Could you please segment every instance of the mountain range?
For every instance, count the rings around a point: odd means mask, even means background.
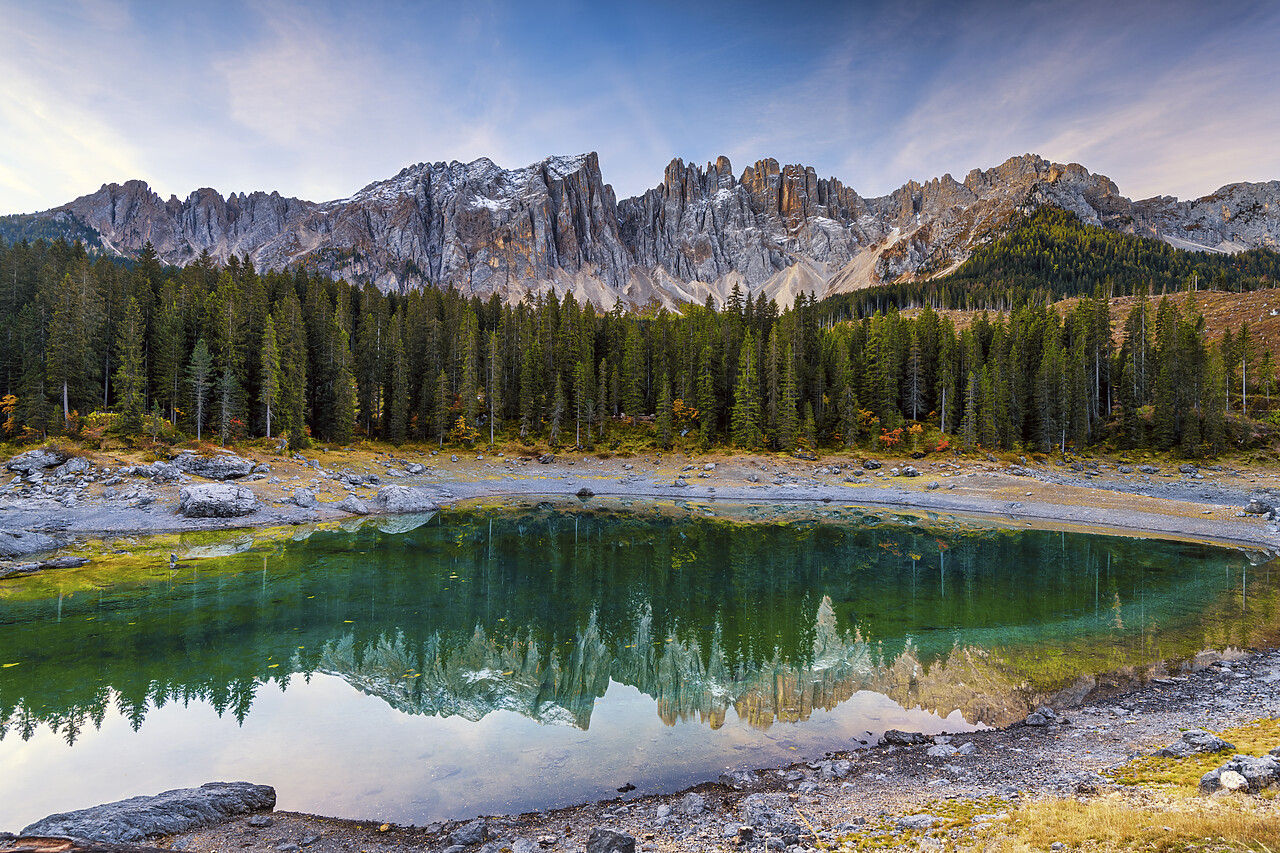
[[[1108,177],[1027,154],[956,180],[949,174],[921,183],[910,181],[888,195],[867,199],[835,178],[819,178],[813,168],[760,159],[736,176],[728,157],[700,166],[673,159],[660,183],[640,196],[619,200],[603,178],[596,153],[550,158],[522,168],[506,170],[490,161],[419,163],[343,199],[319,203],[262,192],[224,196],[208,187],[166,202],[143,181],[104,185],[97,191],[45,212],[0,218],[0,233],[12,240],[19,226],[43,225],[96,239],[107,253],[133,257],[149,240],[163,262],[185,266],[206,251],[216,261],[247,254],[260,270],[301,266],[355,282],[372,281],[385,292],[434,285],[515,302],[532,291],[568,292],[601,308],[725,300],[733,287],[789,305],[801,291],[820,298],[894,280],[935,276],[954,270],[979,246],[1003,232],[1018,216],[1047,205],[1071,211],[1087,224],[1166,241],[1177,248],[1215,253],[1280,247],[1280,181],[1231,184],[1192,202],[1164,196],[1131,202]]]

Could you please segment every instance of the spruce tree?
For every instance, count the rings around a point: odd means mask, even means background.
[[[760,423],[761,413],[759,390],[757,357],[754,351],[754,337],[748,332],[741,349],[741,358],[731,417],[731,433],[734,443],[743,448],[754,449],[760,447],[761,435]]]
[[[671,448],[673,441],[673,403],[669,375],[665,371],[660,378],[656,417],[656,430],[658,441],[663,448]]]
[[[391,392],[388,411],[387,438],[397,447],[407,439],[410,404],[408,366],[402,332],[402,322],[394,323],[391,359]]]
[[[281,356],[274,320],[269,314],[264,329],[260,354],[261,387],[260,402],[263,408],[266,436],[269,440],[272,436],[272,424],[273,416],[279,408],[281,385]]]
[[[143,360],[145,332],[141,311],[136,299],[130,296],[119,320],[115,345],[117,367],[115,380],[118,408],[121,415],[120,426],[122,433],[131,434],[141,430],[145,404],[145,374]]]
[[[202,428],[205,417],[206,406],[213,383],[213,357],[202,337],[194,347],[188,367],[188,377],[198,441],[202,439]]]

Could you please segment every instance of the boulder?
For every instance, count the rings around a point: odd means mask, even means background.
[[[306,488],[298,488],[294,490],[292,497],[293,502],[300,508],[314,508],[317,504],[317,500],[314,491]]]
[[[754,785],[757,781],[757,777],[755,773],[749,770],[739,769],[735,769],[726,771],[719,776],[719,783],[728,787],[738,789]]]
[[[1036,727],[1040,727],[1047,726],[1052,723],[1057,723],[1064,724],[1069,723],[1068,718],[1055,712],[1053,709],[1047,706],[1042,706],[1027,716],[1025,720],[1026,725]]]
[[[154,796],[143,796],[73,812],[51,815],[24,828],[22,835],[61,836],[115,843],[136,843],[152,837],[172,835],[219,823],[235,816],[274,809],[276,797],[273,787],[242,782],[211,782],[196,788],[170,790]]]
[[[404,468],[407,475],[420,475],[426,473],[426,466],[420,463],[410,463]]]
[[[694,817],[703,813],[706,809],[706,804],[704,799],[701,795],[692,792],[687,794],[678,801],[675,808],[678,814],[688,817]]]
[[[576,491],[576,496],[584,500],[591,498],[595,495],[594,491],[588,487],[584,486]]]
[[[1158,757],[1184,758],[1194,754],[1204,754],[1235,750],[1235,746],[1211,733],[1197,728],[1184,733],[1180,740],[1157,751],[1154,755]]]
[[[247,487],[231,484],[201,484],[184,487],[180,490],[178,512],[185,517],[194,518],[224,518],[245,516],[257,511],[260,505],[254,493]]]
[[[1244,513],[1259,515],[1270,513],[1275,508],[1270,504],[1260,499],[1254,498],[1248,502],[1244,508]]]
[[[934,739],[932,736],[917,732],[905,732],[900,730],[890,729],[884,732],[883,739],[886,744],[895,745],[909,745],[933,743]]]
[[[397,485],[388,485],[380,488],[373,501],[373,506],[377,511],[389,513],[420,513],[437,511],[439,507],[428,493],[421,489]]]
[[[1249,792],[1255,793],[1269,786],[1280,784],[1280,759],[1270,754],[1259,757],[1255,757],[1237,754],[1231,759],[1203,776],[1198,784],[1201,792],[1210,794],[1222,791],[1240,790],[1244,786],[1240,786],[1234,778],[1237,774],[1244,779]]]
[[[62,545],[60,541],[41,533],[17,530],[10,531],[0,531],[0,558],[13,558],[55,549]]]
[[[1155,466],[1143,464],[1137,466],[1137,470],[1141,473],[1146,474],[1156,474],[1159,472],[1159,468]]]
[[[917,477],[921,476],[921,472],[913,466],[908,465],[903,467],[900,473],[904,477]]]
[[[450,834],[448,839],[451,844],[466,846],[471,846],[483,843],[488,836],[488,826],[484,820],[478,819],[461,825]]]
[[[154,481],[160,483],[177,481],[183,472],[175,465],[156,460],[151,466],[144,468],[140,466],[134,471],[143,476],[148,476]]]
[[[636,847],[636,841],[634,837],[620,830],[604,827],[596,827],[591,832],[587,840],[586,853],[635,853]]]
[[[796,843],[802,832],[800,825],[795,819],[795,812],[787,793],[776,794],[756,793],[748,796],[741,801],[741,808],[745,823],[751,826],[756,832],[780,837],[788,844]]]
[[[361,500],[353,495],[346,498],[337,504],[337,508],[345,512],[357,515],[368,515],[370,510],[363,500]]]
[[[556,462],[557,456],[551,453],[547,453],[539,456],[537,461],[541,464],[550,464]]]
[[[867,459],[862,462],[862,467],[867,470],[877,470],[882,468],[882,463],[873,459]]]
[[[61,451],[49,448],[38,448],[20,454],[10,459],[6,464],[7,470],[29,474],[62,465],[67,459],[67,455]]]
[[[64,476],[82,474],[90,469],[91,465],[88,459],[81,457],[73,457],[56,468],[54,472],[55,476]]]
[[[930,829],[934,824],[938,822],[938,818],[930,814],[924,813],[909,815],[898,818],[896,822],[897,826],[902,829],[920,831]]]
[[[220,453],[211,457],[200,456],[185,451],[173,460],[173,466],[186,473],[214,480],[223,481],[247,476],[253,471],[254,462],[229,453]]]

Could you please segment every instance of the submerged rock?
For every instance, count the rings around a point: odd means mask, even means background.
[[[253,492],[247,487],[231,484],[201,484],[183,487],[179,494],[179,513],[188,518],[221,518],[245,516],[255,512],[260,506]]]
[[[47,535],[34,532],[18,530],[0,531],[0,558],[14,558],[55,549],[61,546],[62,542]]]
[[[136,843],[152,837],[176,834],[215,824],[239,815],[273,809],[277,799],[273,787],[242,782],[211,782],[196,788],[170,790],[154,796],[142,796],[74,812],[51,815],[24,828],[23,835],[72,837],[114,843]]]

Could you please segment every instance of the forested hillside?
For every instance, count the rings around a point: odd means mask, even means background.
[[[952,274],[934,279],[900,282],[831,297],[823,302],[824,316],[835,320],[866,316],[894,305],[901,308],[929,305],[937,309],[1004,310],[1029,302],[1042,304],[1071,296],[1092,294],[1099,289],[1109,297],[1133,295],[1141,290],[1153,295],[1193,288],[1239,292],[1274,287],[1280,279],[1280,252],[1258,248],[1233,255],[1179,250],[1160,240],[1134,236],[1084,224],[1071,212],[1046,206],[1025,217],[1003,235],[979,248]]]
[[[1246,326],[1211,345],[1193,299],[1184,306],[1146,298],[1137,271],[1150,264],[1146,241],[1112,235],[1097,245],[1068,220],[1042,212],[944,282],[914,285],[925,309],[909,320],[884,293],[884,312],[851,311],[852,321],[838,321],[832,305],[801,299],[787,308],[734,295],[723,309],[694,305],[683,312],[601,313],[572,299],[538,298],[514,306],[429,288],[400,296],[299,271],[261,274],[235,257],[222,269],[205,257],[182,269],[162,267],[150,250],[129,269],[61,241],[0,245],[0,375],[10,440],[60,434],[219,438],[285,437],[296,447],[315,440],[345,444],[360,436],[467,446],[500,440],[594,447],[620,439],[778,450],[859,445],[934,450],[948,448],[1175,447],[1188,456],[1210,455],[1251,437],[1247,422],[1228,415],[1247,399],[1250,416],[1263,414],[1275,382],[1271,354],[1256,346]],[[1185,288],[1184,273],[1227,287],[1257,287],[1274,281],[1275,255],[1213,259],[1174,252],[1149,278],[1154,290]],[[981,316],[961,331],[932,308],[933,295],[983,289],[1008,292],[1009,313]],[[1093,291],[1062,315],[1042,297],[1066,279]],[[1113,317],[1105,294],[1110,285],[1140,292],[1129,315]]]

